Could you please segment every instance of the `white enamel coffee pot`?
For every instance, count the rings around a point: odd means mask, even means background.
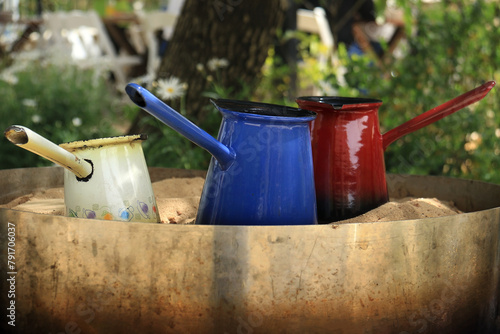
[[[160,219],[142,147],[142,142],[147,139],[147,135],[137,135],[113,137],[79,141],[57,145],[24,126],[14,125],[6,129],[4,134],[6,138],[16,145],[41,156],[65,168],[64,177],[64,197],[67,216],[80,218],[157,223]]]

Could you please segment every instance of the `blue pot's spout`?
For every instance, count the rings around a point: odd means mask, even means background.
[[[233,150],[219,142],[213,137],[166,104],[151,93],[146,89],[135,83],[130,83],[125,88],[126,92],[132,101],[138,106],[191,141],[209,152],[216,158],[220,165],[222,170],[226,170],[234,161],[236,156]]]

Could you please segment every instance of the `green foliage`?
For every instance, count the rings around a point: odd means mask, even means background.
[[[404,57],[390,59],[383,65],[379,65],[370,55],[350,56],[343,45],[338,45],[332,62],[317,36],[296,32],[285,32],[282,36],[282,43],[294,37],[298,39],[299,59],[297,72],[299,95],[312,94],[347,96],[368,96],[380,99],[384,102],[379,112],[381,126],[383,133],[405,122],[418,115],[498,76],[500,57],[497,50],[500,36],[500,14],[495,2],[479,1],[445,1],[428,6],[418,2],[398,1],[398,5],[403,9],[406,26],[407,42],[402,44]],[[497,111],[500,101],[497,86],[485,99],[437,122],[402,138],[390,145],[385,154],[387,172],[398,173],[440,175],[477,179],[500,183],[500,115]],[[207,96],[251,100],[295,106],[294,96],[290,96],[289,88],[293,77],[293,70],[271,49],[259,83],[254,90],[235,91],[228,87],[218,87],[216,77]],[[157,144],[152,144],[149,159],[161,152],[155,163],[172,165],[184,168],[205,168],[210,158],[206,152],[192,144],[165,126],[160,125],[165,138],[158,138]],[[206,106],[212,110],[207,119],[194,121],[215,136],[220,122],[220,116],[213,106]],[[385,1],[379,0],[376,7],[382,10],[385,6]]]
[[[384,103],[379,112],[380,121],[383,132],[393,128],[430,109],[497,77],[500,60],[498,49],[500,34],[500,15],[497,2],[480,1],[442,1],[431,6],[416,2],[398,1],[405,13],[407,41],[404,57],[391,59],[384,65],[379,66],[374,59],[367,55],[349,57],[342,46],[336,51],[337,63],[322,71],[323,76],[314,83],[323,89],[326,82],[330,89],[325,95],[352,96],[368,96],[381,99]],[[389,146],[385,154],[387,172],[399,173],[441,175],[477,179],[500,183],[500,115],[497,111],[500,103],[500,95],[496,93],[497,87],[481,101],[418,131],[404,137]],[[344,83],[339,80],[338,73],[345,70]]]
[[[500,18],[495,2],[477,1],[466,5],[464,1],[456,1],[450,4],[446,2],[435,4],[433,8],[416,7],[415,32],[408,40],[408,55],[402,59],[394,61],[388,70],[393,75],[385,78],[383,85],[370,87],[370,94],[380,97],[386,104],[380,111],[381,121],[385,129],[390,129],[446,101],[498,76],[498,68],[500,61],[497,51],[500,29]],[[389,147],[386,156],[386,163],[388,172],[437,175],[471,178],[500,183],[500,129],[500,115],[496,112],[500,102],[497,87],[481,101],[401,139]]]
[[[187,169],[199,169],[203,170],[207,169],[210,161],[210,154],[201,148],[197,146],[175,131],[170,128],[166,125],[152,117],[145,117],[142,121],[142,125],[153,130],[148,131],[148,140],[143,143],[143,148],[148,166]]]
[[[384,102],[379,112],[381,127],[384,132],[487,81],[498,79],[500,60],[500,11],[496,1],[443,1],[430,5],[417,1],[396,0],[397,5],[403,9],[407,39],[401,45],[404,56],[390,59],[381,66],[369,55],[349,56],[343,44],[336,47],[333,63],[317,36],[294,32],[284,32],[281,36],[281,43],[293,38],[298,39],[299,61],[296,67],[288,65],[271,49],[257,86],[248,83],[238,90],[218,84],[219,71],[227,70],[223,67],[209,69],[208,64],[192,64],[200,67],[210,87],[206,93],[208,98],[226,98],[258,101],[296,106],[290,88],[296,76],[298,85],[298,95],[368,96],[380,99]],[[500,183],[500,95],[496,86],[483,100],[399,140],[390,145],[385,154],[387,172],[395,173],[438,175],[471,178]],[[3,100],[0,110],[3,127],[16,123],[27,125],[55,142],[106,136],[112,129],[114,105],[107,99],[108,92],[101,81],[99,90],[89,90],[91,72],[74,69],[63,72],[33,64],[34,68],[19,73],[19,81],[15,86],[0,82]],[[206,169],[210,160],[209,154],[152,117],[146,117],[143,121],[150,138],[143,144],[148,166]],[[1,146],[2,168],[42,165],[45,161],[19,149],[5,140]],[[213,105],[207,104],[204,118],[191,120],[216,138],[221,118],[220,114]],[[140,111],[134,107],[129,107],[126,114],[131,121]],[[26,99],[36,99],[36,107],[28,107],[21,102]],[[375,0],[378,9],[381,13],[386,6],[386,0]],[[72,123],[75,117],[82,119],[82,125],[76,128]],[[35,114],[41,116],[40,122],[33,123]],[[41,79],[34,78],[31,73],[38,72]],[[181,101],[180,113],[186,101]]]
[[[43,11],[58,11],[81,10],[88,10],[93,9],[102,15],[104,15],[108,6],[112,7],[118,11],[130,11],[132,6],[132,2],[127,0],[116,0],[112,1],[108,0],[24,0],[19,2],[19,9],[21,16],[33,16],[37,14],[38,3],[40,3]],[[165,4],[165,0],[141,0],[144,9],[148,10],[153,9],[158,9]]]
[[[113,93],[107,86],[104,78],[94,71],[81,69],[75,66],[67,65],[63,67],[45,63],[38,60],[26,60],[4,68],[0,77],[0,90],[2,94],[2,102],[0,106],[0,124],[3,130],[14,124],[28,127],[56,144],[70,141],[105,137],[120,134],[114,127],[116,123],[116,116],[113,111],[116,106]],[[6,138],[2,138],[0,147],[1,163],[0,168],[14,168],[44,166],[51,165],[52,163],[9,142]]]

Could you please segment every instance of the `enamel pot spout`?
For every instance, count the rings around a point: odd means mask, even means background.
[[[212,155],[200,201],[196,220],[196,224],[225,225],[302,225],[317,224],[317,218],[309,124],[316,116],[314,112],[289,107],[255,102],[220,99],[211,101],[223,116],[217,139],[198,127],[145,89],[135,84],[129,84],[126,88],[126,92],[134,103],[199,146],[211,153]]]
[[[384,150],[392,143],[398,139],[408,134],[418,130],[439,120],[459,110],[484,98],[495,85],[495,81],[489,81],[478,87],[457,97],[426,112],[394,128],[383,135],[383,146]]]
[[[75,177],[83,181],[87,181],[92,177],[93,171],[93,163],[87,160],[81,159],[78,157],[38,134],[25,126],[17,125],[13,125],[4,130],[4,135],[9,141],[18,146],[38,155],[63,167],[77,176]]]
[[[225,170],[235,161],[235,153],[229,148],[218,141],[205,131],[193,123],[169,106],[160,100],[150,92],[139,85],[132,83],[126,86],[126,92],[134,103],[197,145],[205,149],[215,157],[220,164],[222,169]]]

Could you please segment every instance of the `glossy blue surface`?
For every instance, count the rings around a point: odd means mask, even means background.
[[[316,204],[310,137],[309,122],[315,118],[315,113],[294,108],[246,101],[220,100],[212,101],[222,114],[223,118],[217,140],[178,114],[171,117],[169,107],[142,88],[128,85],[126,91],[135,103],[200,146],[208,150],[214,156],[211,160],[201,198],[196,223],[218,225],[308,225],[317,223]],[[213,153],[213,147],[217,148],[217,153]],[[193,125],[198,129],[192,130]]]
[[[229,169],[224,171],[216,159],[211,160],[197,215],[197,224],[245,225],[300,225],[317,223],[316,212],[316,203],[312,163],[312,156],[308,123],[315,116],[300,117],[266,116],[231,111],[219,107],[223,117],[218,137],[219,141],[236,151],[236,160]]]

